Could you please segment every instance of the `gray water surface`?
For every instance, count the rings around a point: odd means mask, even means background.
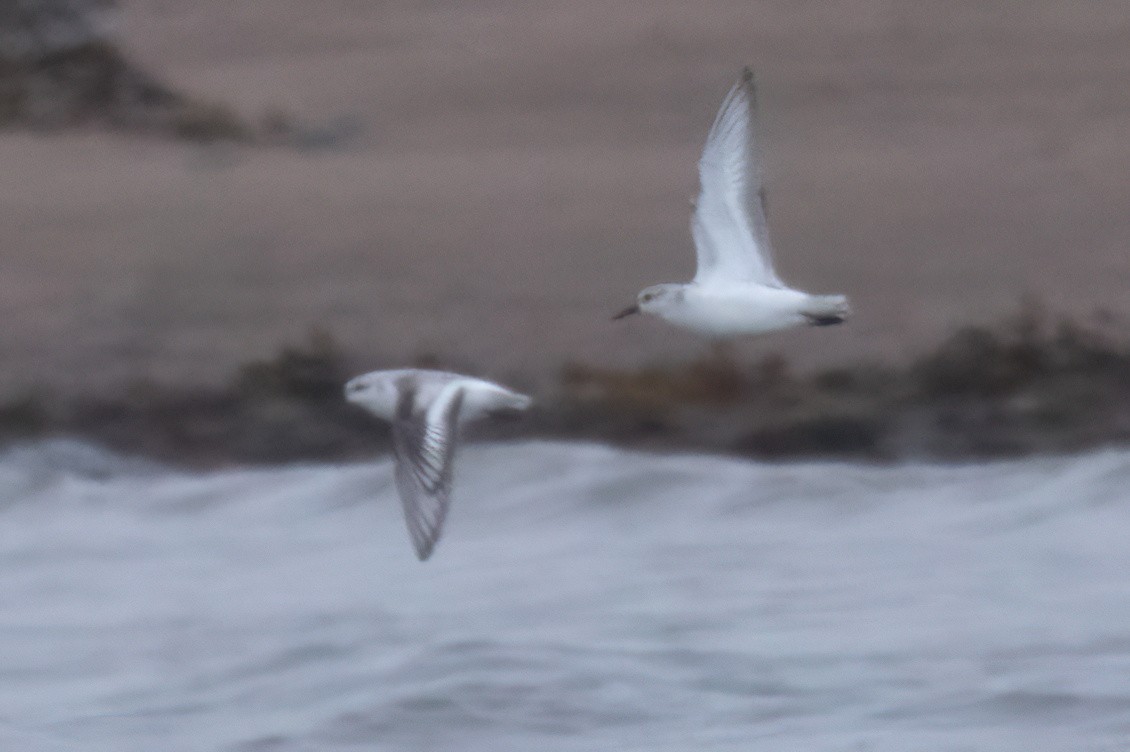
[[[1075,457],[953,467],[758,463],[709,457],[640,455],[597,446],[541,443],[471,446],[459,459],[456,499],[445,537],[432,560],[421,565],[411,552],[387,462],[190,474],[118,458],[87,446],[53,442],[9,451],[0,456],[0,746],[6,750],[256,750],[833,750],[842,752],[928,750],[1122,750],[1130,732],[1130,452],[1110,451]]]

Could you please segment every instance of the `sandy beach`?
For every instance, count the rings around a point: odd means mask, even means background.
[[[353,1],[246,3],[124,2],[119,40],[140,65],[187,92],[228,104],[250,119],[285,115],[306,134],[297,146],[210,146],[106,132],[2,133],[0,203],[6,216],[0,282],[0,390],[114,391],[141,379],[183,385],[222,382],[240,365],[319,329],[331,332],[362,367],[432,354],[529,385],[553,383],[566,361],[617,367],[698,357],[707,345],[653,322],[607,320],[644,285],[693,275],[688,225],[698,152],[720,99],[743,63],[758,70],[765,130],[771,227],[782,277],[805,290],[849,293],[857,314],[849,326],[791,333],[739,344],[737,354],[750,360],[775,351],[802,366],[908,359],[961,324],[997,319],[1027,294],[1071,315],[1130,314],[1130,55],[1130,18],[1122,2],[924,5],[858,0],[799,6],[783,2],[690,4],[565,2],[543,4],[435,2],[391,7]]]

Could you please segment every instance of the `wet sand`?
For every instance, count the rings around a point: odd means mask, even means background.
[[[280,111],[308,131],[301,147],[210,147],[106,133],[0,134],[0,202],[6,218],[0,297],[0,390],[114,391],[137,380],[196,385],[225,381],[239,365],[320,328],[332,332],[363,367],[434,353],[528,385],[552,383],[567,360],[617,368],[698,357],[706,345],[654,322],[607,320],[644,285],[693,275],[688,202],[696,190],[695,160],[715,109],[742,64],[754,65],[761,85],[773,238],[782,277],[805,290],[849,293],[858,314],[849,326],[791,333],[740,344],[736,354],[749,360],[777,350],[799,366],[822,367],[865,360],[906,361],[962,323],[995,319],[1028,293],[1069,314],[1130,313],[1130,18],[1121,2],[988,4],[936,7],[853,0],[797,8],[792,2],[712,3],[709,12],[681,3],[550,3],[531,13],[524,4],[435,2],[402,9],[331,0],[318,15],[296,0],[232,5],[213,0],[188,4],[156,1],[126,3],[120,38],[142,65],[191,93],[229,103],[251,118]]]

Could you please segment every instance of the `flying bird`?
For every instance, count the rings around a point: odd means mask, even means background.
[[[814,295],[787,287],[775,272],[766,221],[765,193],[760,155],[755,81],[748,66],[726,96],[711,128],[699,164],[700,188],[691,225],[697,260],[697,273],[690,283],[659,284],[645,288],[638,295],[636,303],[617,314],[614,320],[638,313],[656,315],[669,323],[718,340],[802,326],[826,326],[843,322],[851,312],[845,295]]]
[[[461,425],[498,411],[525,410],[532,402],[531,398],[488,381],[452,373],[418,369],[400,369],[366,373],[349,381],[344,388],[345,398],[391,424],[395,466],[395,478],[409,533],[420,561],[428,559],[441,535],[451,500],[454,459]]]

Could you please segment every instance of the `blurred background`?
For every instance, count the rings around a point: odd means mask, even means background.
[[[248,3],[135,1],[115,3],[9,1],[7,6],[93,6],[101,10],[106,37],[139,73],[195,104],[161,124],[167,104],[123,101],[134,81],[88,65],[104,102],[11,104],[0,143],[5,213],[3,387],[50,384],[69,390],[107,388],[137,377],[182,383],[224,380],[237,366],[321,327],[354,354],[404,361],[426,352],[465,361],[496,374],[554,375],[566,360],[621,366],[694,356],[705,348],[699,340],[652,322],[608,322],[643,285],[693,276],[689,200],[697,193],[696,161],[716,108],[744,63],[756,68],[761,90],[773,238],[783,277],[806,290],[850,293],[858,313],[849,327],[782,335],[741,345],[743,356],[778,350],[799,363],[824,365],[916,356],[959,325],[989,321],[1014,310],[1025,294],[1076,316],[1104,308],[1123,315],[1130,274],[1130,105],[1127,13],[1121,2],[958,3],[936,8],[885,0],[818,3],[547,3],[536,8],[455,3],[379,4],[329,0],[316,11],[303,2]],[[66,37],[43,54],[66,55]],[[288,137],[252,139],[274,128]]]
[[[1119,750],[1130,725],[1130,612],[1124,586],[1130,439],[1130,12],[1122,0],[917,3],[884,0],[717,2],[429,2],[150,0],[0,0],[0,516],[0,747],[11,749],[201,750],[454,749]],[[856,314],[846,326],[788,332],[718,348],[653,320],[608,321],[646,285],[694,275],[689,224],[699,150],[723,96],[744,64],[758,72],[772,236],[781,277],[805,291],[849,294]],[[409,364],[448,367],[501,380],[537,395],[540,409],[520,421],[488,426],[461,460],[455,512],[437,558],[422,567],[410,556],[379,425],[341,403],[340,385],[355,372]]]
[[[538,6],[329,2],[315,11],[305,3],[109,2],[10,0],[5,3],[0,199],[7,215],[0,337],[0,430],[6,434],[85,433],[151,453],[227,453],[245,459],[342,456],[355,446],[336,391],[350,372],[414,363],[475,372],[533,391],[547,407],[534,433],[641,441],[649,427],[657,442],[757,454],[968,455],[1071,449],[1130,436],[1126,292],[1130,279],[1130,91],[1126,87],[1130,23],[1122,3],[963,3],[934,9],[899,2],[648,4],[561,3]],[[849,293],[857,313],[848,326],[793,332],[740,342],[722,354],[690,335],[650,320],[608,321],[645,285],[694,275],[689,223],[699,151],[720,100],[744,63],[759,72],[773,242],[783,278],[804,290]],[[247,368],[265,362],[288,387],[294,421],[248,450],[231,452],[233,427],[189,441],[152,426],[248,389]],[[988,441],[984,416],[1009,400],[1037,415],[1005,415],[1017,426]],[[276,447],[306,424],[332,413],[323,441]],[[701,403],[741,413],[736,425],[702,429]],[[960,431],[948,428],[938,398],[958,403]],[[135,416],[131,425],[110,431],[105,411]],[[145,411],[138,390],[176,402]],[[97,417],[74,404],[111,402]],[[950,341],[965,326],[980,334]],[[906,412],[925,404],[926,421]]]

